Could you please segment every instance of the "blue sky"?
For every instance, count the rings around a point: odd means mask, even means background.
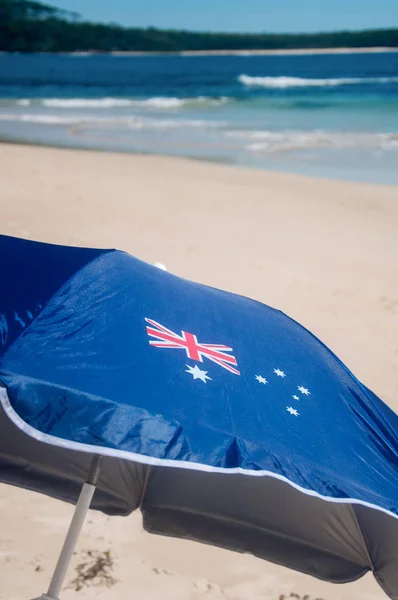
[[[351,29],[398,27],[398,0],[47,0],[47,3],[80,13],[85,19],[106,22],[115,22],[127,26],[153,26],[161,28],[182,28],[192,30],[233,31],[252,32],[266,31],[271,32],[306,32]]]

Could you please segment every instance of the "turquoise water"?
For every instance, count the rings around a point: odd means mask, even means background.
[[[389,53],[264,56],[181,56],[37,55],[0,55],[0,138],[65,146],[175,155],[275,170],[346,179],[398,184],[398,53]]]

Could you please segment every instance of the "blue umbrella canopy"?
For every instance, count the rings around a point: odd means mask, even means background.
[[[398,442],[398,419],[391,409],[354,377],[344,364],[314,335],[281,312],[253,300],[182,279],[120,251],[64,247],[0,236],[0,274],[3,291],[0,300],[0,480],[74,502],[92,454],[105,456],[93,507],[111,514],[126,514],[141,507],[146,529],[153,532],[193,539],[256,555],[332,582],[352,581],[371,570],[389,596],[398,599]]]

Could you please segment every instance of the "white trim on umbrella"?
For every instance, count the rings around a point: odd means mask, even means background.
[[[266,470],[251,470],[238,468],[229,468],[217,467],[205,464],[177,460],[163,459],[121,450],[71,441],[44,433],[34,428],[25,422],[12,407],[5,388],[0,387],[0,403],[9,418],[22,432],[40,442],[70,450],[127,460],[152,466],[171,467],[212,473],[235,474],[240,474],[248,476],[269,476],[284,482],[301,492],[307,495],[329,502],[345,504],[357,504],[378,510],[398,519],[398,515],[380,506],[353,498],[336,498],[322,495],[314,491],[300,486],[282,475]]]

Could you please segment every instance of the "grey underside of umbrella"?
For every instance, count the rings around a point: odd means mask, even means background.
[[[96,491],[91,506],[108,514],[126,515],[138,508],[142,511],[144,528],[149,532],[199,541],[241,552],[245,552],[331,582],[340,583],[352,581],[371,571],[391,599],[398,600],[398,519],[378,510],[357,504],[329,502],[300,492],[287,483],[269,476],[257,476],[213,473],[172,467],[152,467],[124,460],[106,457],[103,461]],[[0,408],[0,481],[41,492],[68,502],[76,503],[83,483],[86,478],[93,457],[88,454],[64,449],[38,442],[18,429]]]

